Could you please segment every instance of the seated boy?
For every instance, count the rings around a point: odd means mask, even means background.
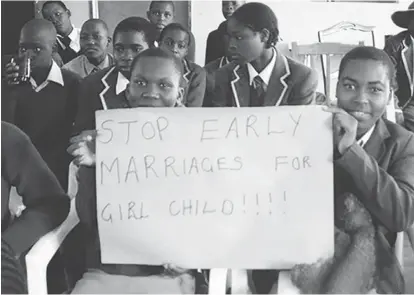
[[[206,65],[215,60],[225,55],[226,51],[226,46],[223,42],[223,38],[227,35],[226,24],[228,18],[240,7],[246,2],[244,1],[222,1],[222,13],[225,19],[219,26],[217,29],[209,33],[206,44],[206,52],[205,63]]]
[[[186,294],[195,292],[195,285],[194,272],[176,268],[172,269],[163,266],[102,264],[100,260],[99,247],[99,241],[96,212],[96,189],[94,161],[93,156],[95,148],[91,147],[88,159],[84,156],[79,173],[80,182],[76,205],[81,223],[85,225],[89,232],[87,244],[89,249],[88,262],[88,271],[75,287],[72,293],[105,293],[109,294],[130,293],[165,293]],[[182,106],[180,102],[185,91],[180,87],[183,71],[181,61],[170,53],[159,48],[152,48],[144,51],[135,58],[131,68],[131,82],[128,86],[125,95],[131,107],[169,107]]]
[[[234,60],[230,65],[218,70],[215,75],[215,89],[211,99],[213,106],[220,107],[233,107],[295,105],[313,104],[317,85],[317,75],[315,71],[283,55],[275,47],[279,34],[277,19],[271,8],[264,4],[252,2],[245,4],[236,10],[227,22],[227,32],[229,36],[228,53]]]
[[[14,79],[19,77],[19,65],[10,62],[6,67],[6,78],[9,84],[2,90],[3,98],[9,100],[8,111],[10,116],[7,120],[22,129],[29,137],[51,170],[57,177],[62,187],[66,192],[67,186],[70,157],[66,152],[66,148],[69,141],[77,107],[77,99],[80,82],[80,77],[72,72],[59,68],[53,60],[52,55],[56,40],[56,31],[51,22],[41,19],[33,19],[25,24],[21,31],[18,58],[30,58],[30,80],[25,83],[15,83]]]
[[[125,90],[130,78],[130,69],[133,59],[142,51],[148,48],[153,47],[156,36],[155,27],[146,20],[139,17],[129,17],[120,22],[116,27],[113,34],[113,50],[114,66],[98,72],[87,77],[82,82],[79,97],[79,105],[74,128],[74,133],[77,134],[83,131],[95,129],[95,111],[103,109],[125,108],[129,106],[122,92]]]
[[[160,38],[160,47],[170,51],[183,61],[184,73],[183,78],[187,85],[182,103],[188,107],[201,107],[204,99],[206,83],[206,75],[205,70],[198,65],[187,60],[188,49],[191,44],[191,39],[190,32],[181,25],[182,24],[174,23],[165,27],[161,33]]]
[[[342,59],[339,70],[339,78],[336,91],[339,106],[328,109],[333,115],[335,158],[334,164],[335,174],[335,225],[340,230],[344,230],[350,235],[350,241],[344,252],[329,269],[327,276],[322,278],[321,287],[316,293],[363,293],[368,291],[367,287],[374,288],[377,294],[389,293],[404,294],[404,279],[397,261],[392,252],[396,239],[397,233],[408,229],[414,223],[414,134],[400,126],[382,118],[388,103],[392,99],[395,86],[395,69],[389,56],[383,51],[373,47],[357,47],[346,54]],[[348,222],[341,218],[343,209],[337,206],[343,202],[343,195],[353,194],[370,214],[373,226],[365,226],[350,231]],[[374,256],[376,269],[373,276],[367,266],[366,259]],[[361,223],[362,218],[358,217],[352,223]],[[303,293],[310,291],[302,288]],[[295,281],[300,286],[301,282]]]
[[[80,55],[62,67],[76,73],[83,78],[91,74],[114,65],[113,58],[108,52],[108,48],[111,41],[109,34],[108,28],[105,22],[99,19],[88,19],[83,25],[81,29],[80,37],[81,55]]]
[[[69,199],[65,194],[56,178],[32,143],[29,137],[18,128],[11,124],[2,121],[1,127],[1,134],[2,142],[1,146],[2,158],[2,169],[1,178],[2,178],[1,209],[2,237],[18,256],[30,249],[37,240],[64,221],[68,214],[69,210]],[[22,197],[22,201],[26,208],[18,218],[12,220],[9,210],[10,191],[11,187],[16,187],[17,191]]]
[[[173,1],[151,1],[149,8],[149,11],[147,11],[147,17],[150,22],[156,26],[157,31],[157,35],[156,40],[159,41],[159,38],[162,31],[166,26],[174,22],[175,22],[175,6]],[[194,62],[195,54],[195,45],[194,36],[190,33],[192,41],[189,47],[188,59]]]

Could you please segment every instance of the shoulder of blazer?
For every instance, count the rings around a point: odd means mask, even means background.
[[[82,83],[88,85],[89,83],[89,87],[103,86],[102,81],[103,78],[111,71],[110,75],[118,72],[114,67],[109,67],[90,75],[86,77],[82,80]]]
[[[316,73],[314,70],[303,64],[288,57],[284,56],[287,60],[290,72],[290,76],[289,79],[292,80],[301,80],[309,75],[313,72]]]
[[[411,147],[413,150],[411,151],[414,155],[414,133],[411,132],[406,129],[398,124],[392,122],[387,120],[383,120],[388,131],[390,135],[390,137],[388,138],[391,143],[395,144],[399,143],[400,146],[404,147],[411,142]]]

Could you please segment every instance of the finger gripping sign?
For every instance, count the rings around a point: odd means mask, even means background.
[[[241,108],[162,108],[154,109],[146,108],[100,111],[96,112],[96,125],[98,129],[96,156],[97,211],[102,263],[119,264],[142,264],[157,265],[170,263],[186,268],[285,269],[299,263],[312,263],[333,253],[333,201],[332,126],[331,115],[318,106],[291,106],[287,107]]]

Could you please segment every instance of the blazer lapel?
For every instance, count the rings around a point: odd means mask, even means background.
[[[377,127],[376,125],[375,129],[370,138],[366,144],[364,148],[368,154],[374,157],[377,161],[379,163],[383,155],[386,151],[385,145],[384,141],[391,136],[386,126],[385,122],[381,119],[377,122]]]
[[[231,89],[233,93],[234,102],[234,106],[239,107],[246,107],[250,105],[250,89],[248,73],[246,65],[241,66],[237,65],[233,70],[232,75],[232,79],[230,82]]]
[[[407,39],[404,39],[403,43],[404,47],[401,52],[401,56],[404,67],[410,86],[411,94],[413,94],[413,76],[412,78],[413,70],[413,55],[414,45],[411,40],[409,41],[411,45],[409,46],[407,43]]]
[[[287,58],[276,49],[275,52],[277,54],[276,59],[275,65],[268,85],[264,101],[264,106],[279,106],[283,100],[284,97],[288,89],[288,85],[285,80],[291,74]]]
[[[118,73],[115,71],[114,73],[115,67],[112,67],[101,79],[101,83],[102,83],[104,88],[103,89],[99,94],[100,99],[102,104],[103,109],[106,110],[108,109],[108,105],[106,100],[106,96],[111,86],[116,84],[116,77],[115,73]]]
[[[185,60],[183,60],[183,62],[184,72],[183,77],[186,82],[187,83],[188,83],[190,78],[189,75],[191,74],[191,70],[189,65],[187,61]]]

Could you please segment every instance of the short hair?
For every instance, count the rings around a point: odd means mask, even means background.
[[[268,30],[270,34],[269,39],[266,45],[269,48],[276,45],[279,37],[278,21],[276,16],[270,7],[262,3],[255,2],[251,2],[243,5],[234,12],[230,18],[233,18],[245,26],[249,28],[255,32],[261,32],[264,28]]]
[[[43,4],[42,9],[42,15],[44,10],[44,9],[47,5],[52,4],[56,4],[60,6],[65,10],[68,10],[67,6],[63,3],[65,2],[59,1],[47,1]]]
[[[27,291],[26,279],[25,274],[21,265],[17,259],[13,250],[9,244],[2,239],[1,242],[1,294],[27,294],[28,290]]]
[[[173,12],[175,12],[175,6],[173,1],[151,1],[149,8],[149,10],[152,10],[154,5],[154,4],[159,3],[167,4],[168,5],[172,6]]]
[[[157,35],[156,26],[152,24],[147,20],[141,17],[130,17],[121,21],[116,27],[113,34],[113,38],[114,42],[117,34],[123,32],[129,32],[134,31],[138,32],[143,33],[146,42],[148,43],[149,47],[154,47]]]
[[[155,48],[150,48],[143,51],[138,54],[134,59],[131,65],[131,73],[140,59],[146,57],[153,57],[164,58],[173,61],[174,66],[177,71],[180,75],[180,85],[181,83],[182,77],[184,73],[184,71],[182,61],[169,51],[158,47],[153,47]]]
[[[186,33],[188,36],[188,45],[189,47],[192,43],[192,39],[193,37],[191,32],[181,24],[179,23],[172,23],[168,25],[161,31],[159,38],[160,42],[162,40],[167,31],[178,30],[179,30]]]
[[[105,21],[104,21],[100,19],[98,19],[92,18],[87,20],[83,23],[82,27],[89,23],[96,23],[102,25],[107,32],[109,32],[109,29]]]
[[[368,46],[360,46],[351,50],[342,58],[340,63],[338,76],[339,78],[347,65],[351,60],[369,60],[378,61],[386,67],[388,76],[390,80],[391,89],[396,90],[397,88],[396,75],[396,71],[393,63],[391,59],[388,54],[384,51],[380,49],[374,47]]]

